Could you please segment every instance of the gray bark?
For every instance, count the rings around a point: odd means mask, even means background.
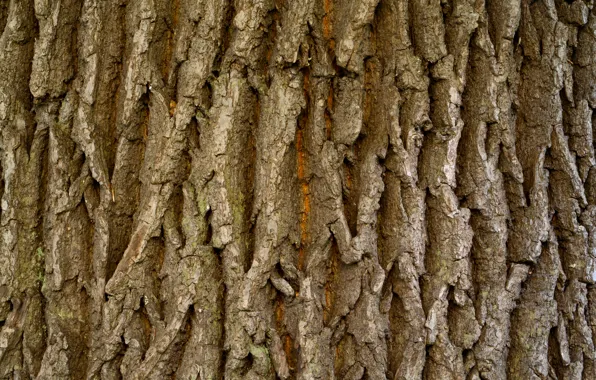
[[[0,10],[0,379],[399,379],[596,379],[596,162],[592,124],[596,102],[596,8],[590,0],[2,0]]]

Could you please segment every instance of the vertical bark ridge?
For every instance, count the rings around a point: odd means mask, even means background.
[[[42,236],[38,228],[42,201],[42,170],[48,125],[34,123],[33,101],[29,88],[34,52],[34,40],[37,30],[33,1],[11,1],[8,5],[8,12],[5,27],[0,38],[0,74],[0,130],[2,142],[2,172],[3,182],[1,226],[0,277],[0,301],[2,305],[2,318],[4,326],[0,332],[0,359],[2,363],[0,371],[2,377],[19,377],[38,372],[39,366],[39,355],[45,350],[46,337],[42,328],[43,322],[39,274],[43,269],[36,253],[41,244]]]
[[[589,126],[584,122],[579,122],[575,115],[586,112],[586,100],[583,94],[577,97],[572,75],[574,62],[568,57],[581,50],[577,40],[578,28],[587,24],[589,12],[584,3],[572,5],[564,4],[557,4],[557,18],[567,28],[566,49],[565,54],[567,58],[563,63],[563,89],[560,93],[563,109],[562,124],[556,126],[551,137],[550,165],[551,175],[550,181],[551,199],[555,214],[554,226],[560,248],[559,253],[564,274],[557,285],[556,296],[558,311],[558,317],[556,330],[555,359],[563,365],[554,368],[560,378],[573,378],[590,377],[596,375],[593,356],[594,344],[586,313],[588,284],[593,281],[594,265],[594,255],[590,252],[589,233],[592,223],[589,216],[592,212],[583,184],[594,162],[593,142]],[[587,137],[578,139],[582,135]]]
[[[427,189],[426,201],[428,208],[426,213],[429,242],[425,260],[427,271],[423,278],[423,304],[427,317],[426,325],[428,329],[427,342],[432,344],[429,353],[429,361],[424,374],[425,378],[462,378],[466,374],[469,358],[464,351],[471,349],[480,332],[472,302],[474,295],[471,280],[470,251],[473,233],[469,223],[470,209],[460,206],[456,193],[456,163],[458,146],[464,124],[461,113],[462,93],[467,83],[465,68],[468,63],[470,35],[477,27],[478,15],[471,2],[461,1],[447,4],[445,26],[434,29],[435,37],[419,47],[427,53],[427,59],[436,62],[429,67],[432,81],[429,90],[431,98],[431,129],[426,133],[422,148],[421,173],[421,186]],[[445,45],[429,46],[436,41],[445,39]],[[424,29],[426,24],[422,23],[419,27]]]
[[[420,277],[424,272],[424,262],[426,231],[425,224],[425,192],[420,188],[418,163],[424,130],[430,125],[428,87],[429,80],[424,74],[421,59],[416,56],[410,32],[410,9],[407,1],[381,2],[377,24],[379,29],[377,36],[387,35],[391,38],[379,38],[377,45],[385,60],[383,88],[387,95],[381,101],[381,112],[385,113],[383,120],[389,139],[389,147],[386,160],[385,189],[382,200],[380,232],[383,268],[388,272],[388,312],[390,335],[388,342],[388,366],[395,379],[421,378],[425,363],[426,343],[425,315],[422,304]]]
[[[72,139],[74,113],[80,101],[76,89],[69,89],[68,85],[75,77],[77,68],[77,17],[81,12],[81,1],[63,2],[35,2],[35,11],[39,27],[39,36],[36,41],[30,81],[30,90],[35,99],[35,109],[38,125],[45,127],[49,131],[48,146],[48,180],[44,224],[44,247],[38,248],[38,254],[45,259],[45,274],[42,278],[44,295],[48,306],[45,311],[48,347],[39,362],[44,365],[31,373],[39,373],[39,378],[66,378],[85,371],[87,363],[85,354],[87,342],[80,336],[88,336],[88,295],[84,287],[89,281],[89,237],[90,222],[84,206],[80,203],[85,187],[89,184],[88,164],[82,165],[82,151],[77,152],[75,143]],[[52,366],[48,365],[53,359],[60,364]],[[76,219],[76,223],[69,223],[70,218]]]
[[[471,254],[474,265],[473,279],[476,293],[475,310],[481,330],[479,338],[473,348],[476,363],[471,370],[476,376],[499,379],[506,379],[507,340],[510,322],[509,315],[519,294],[519,284],[526,268],[513,266],[508,279],[507,241],[508,237],[507,222],[509,211],[505,186],[506,175],[499,164],[510,157],[500,150],[506,143],[510,102],[507,95],[506,72],[507,58],[511,50],[514,27],[503,25],[501,20],[492,18],[485,11],[480,14],[478,30],[472,41],[466,88],[463,99],[465,127],[462,134],[462,144],[459,150],[458,196],[464,199],[464,205],[472,210],[470,222],[474,232],[474,239]],[[518,18],[519,7],[506,3],[487,4],[497,13],[507,15],[509,20]],[[480,101],[483,107],[475,107]]]

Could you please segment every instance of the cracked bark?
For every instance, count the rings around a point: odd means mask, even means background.
[[[596,99],[596,9],[590,0],[8,0],[0,6],[0,379],[580,379],[596,379],[596,163],[592,122]]]

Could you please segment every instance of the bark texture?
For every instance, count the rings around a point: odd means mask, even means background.
[[[596,163],[593,126],[596,106],[596,6],[589,0],[1,0],[0,9],[0,379],[94,379],[275,380],[596,379]]]

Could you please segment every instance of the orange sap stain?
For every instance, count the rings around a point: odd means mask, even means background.
[[[311,209],[310,204],[310,191],[308,181],[306,177],[306,152],[304,148],[303,133],[303,129],[298,129],[296,137],[296,147],[298,154],[298,159],[297,157],[298,165],[297,171],[302,197],[302,209],[300,221],[300,244],[298,260],[298,269],[303,270],[305,258],[305,252],[304,247],[308,239],[308,220]]]
[[[278,327],[280,327],[283,325],[283,321],[285,314],[285,305],[283,301],[283,299],[278,299],[277,304],[276,302],[275,316]]]
[[[330,287],[329,284],[326,284],[325,289],[325,306],[323,309],[323,318],[324,322],[328,322],[330,316],[330,312],[332,305],[332,292]]]
[[[288,335],[286,335],[284,339],[284,351],[286,355],[286,359],[288,363],[288,367],[292,370],[295,369],[295,364],[293,358],[293,342],[292,338]]]
[[[171,117],[174,115],[176,108],[177,103],[173,100],[171,100],[169,106],[169,113]]]
[[[331,13],[333,6],[332,0],[325,0],[324,3],[324,7],[325,15],[323,18],[323,34],[325,38],[329,39],[331,36],[332,32],[331,17]]]
[[[172,58],[174,45],[176,43],[173,41],[174,37],[176,28],[179,20],[179,16],[180,0],[174,0],[172,6],[172,24],[171,29],[168,29],[167,34],[167,39],[166,43],[164,61],[162,69],[162,77],[167,78],[169,74],[170,68],[170,63]]]

